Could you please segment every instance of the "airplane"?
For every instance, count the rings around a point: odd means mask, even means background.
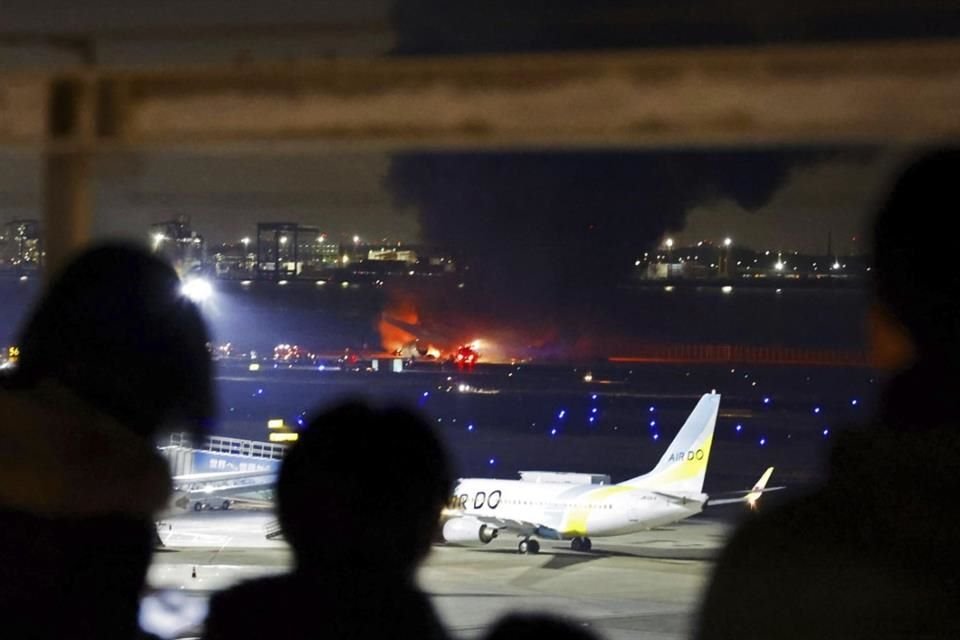
[[[784,487],[765,487],[774,469],[770,467],[746,495],[738,498],[713,500],[702,491],[720,402],[720,394],[713,392],[703,395],[658,463],[650,472],[613,485],[567,482],[544,482],[479,478],[460,479],[441,520],[442,541],[459,545],[485,545],[504,532],[515,533],[519,538],[518,551],[523,554],[538,553],[540,548],[537,538],[553,540],[570,540],[572,550],[589,551],[592,547],[590,536],[616,536],[649,529],[679,521],[701,512],[706,505],[742,501],[753,507],[763,493]]]

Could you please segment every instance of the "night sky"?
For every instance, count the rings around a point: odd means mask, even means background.
[[[840,250],[860,251],[862,219],[877,198],[897,156],[875,149],[782,149],[647,152],[388,154],[370,152],[290,155],[142,153],[100,157],[97,165],[96,234],[146,239],[148,223],[186,214],[211,241],[234,241],[254,233],[256,221],[292,221],[316,225],[334,237],[347,238],[356,233],[368,241],[425,242],[448,247],[488,276],[481,290],[524,298],[555,297],[561,288],[572,305],[592,296],[598,283],[615,283],[633,260],[669,232],[682,242],[733,236],[739,245],[822,252],[830,230]],[[902,37],[935,37],[960,34],[960,9],[938,2],[860,3],[841,9],[819,0],[798,7],[747,0],[733,10],[719,3],[685,0],[667,5],[621,1],[523,0],[514,3],[362,0],[351,2],[127,2],[96,0],[83,3],[6,0],[0,34],[99,33],[99,59],[106,64],[149,64],[309,58],[320,55],[445,54],[743,44]],[[0,219],[39,216],[39,158],[34,154],[0,152]],[[30,39],[10,45],[0,47],[0,66],[52,66],[70,57],[61,49]],[[511,284],[519,271],[526,274],[525,282]]]

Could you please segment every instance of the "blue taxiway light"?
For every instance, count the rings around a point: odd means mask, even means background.
[[[741,424],[737,424],[735,429],[736,429],[737,432],[741,432],[742,430],[742,426]]]
[[[565,417],[566,413],[566,411],[565,410],[561,410],[558,415],[558,419],[562,419]]]
[[[489,465],[493,465],[495,464],[495,460],[494,458],[490,458],[488,462]]]
[[[766,438],[761,438],[759,441],[760,446],[764,446],[766,443]]]

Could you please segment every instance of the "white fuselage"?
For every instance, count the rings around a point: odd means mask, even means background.
[[[699,494],[683,500],[630,486],[539,482],[474,478],[461,480],[457,485],[448,507],[450,515],[470,516],[528,523],[537,523],[543,527],[535,534],[544,538],[569,539],[580,536],[608,536],[625,534],[675,522],[699,513],[702,509],[706,496]]]

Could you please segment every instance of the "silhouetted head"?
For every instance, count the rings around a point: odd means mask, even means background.
[[[553,640],[596,640],[596,636],[584,629],[561,619],[547,614],[523,614],[515,613],[506,615],[498,621],[486,636],[486,640],[520,640],[546,638]]]
[[[208,334],[198,309],[180,293],[181,282],[172,267],[142,249],[120,244],[108,244],[86,251],[70,262],[51,284],[31,314],[19,339],[20,358],[9,382],[11,386],[33,387],[49,380],[67,388],[94,407],[134,431],[147,437],[163,426],[194,429],[213,421],[212,365],[207,347]]]
[[[917,357],[926,360],[936,360],[955,366],[960,365],[960,265],[955,251],[956,237],[946,231],[955,209],[960,185],[960,149],[931,152],[909,166],[896,182],[889,197],[880,210],[874,224],[874,269],[875,293],[883,311],[905,329]]]
[[[394,574],[410,574],[428,550],[452,483],[446,451],[427,423],[414,413],[400,408],[374,409],[362,403],[346,403],[316,416],[287,453],[278,478],[277,495],[279,520],[301,570],[341,568],[356,568]]]

